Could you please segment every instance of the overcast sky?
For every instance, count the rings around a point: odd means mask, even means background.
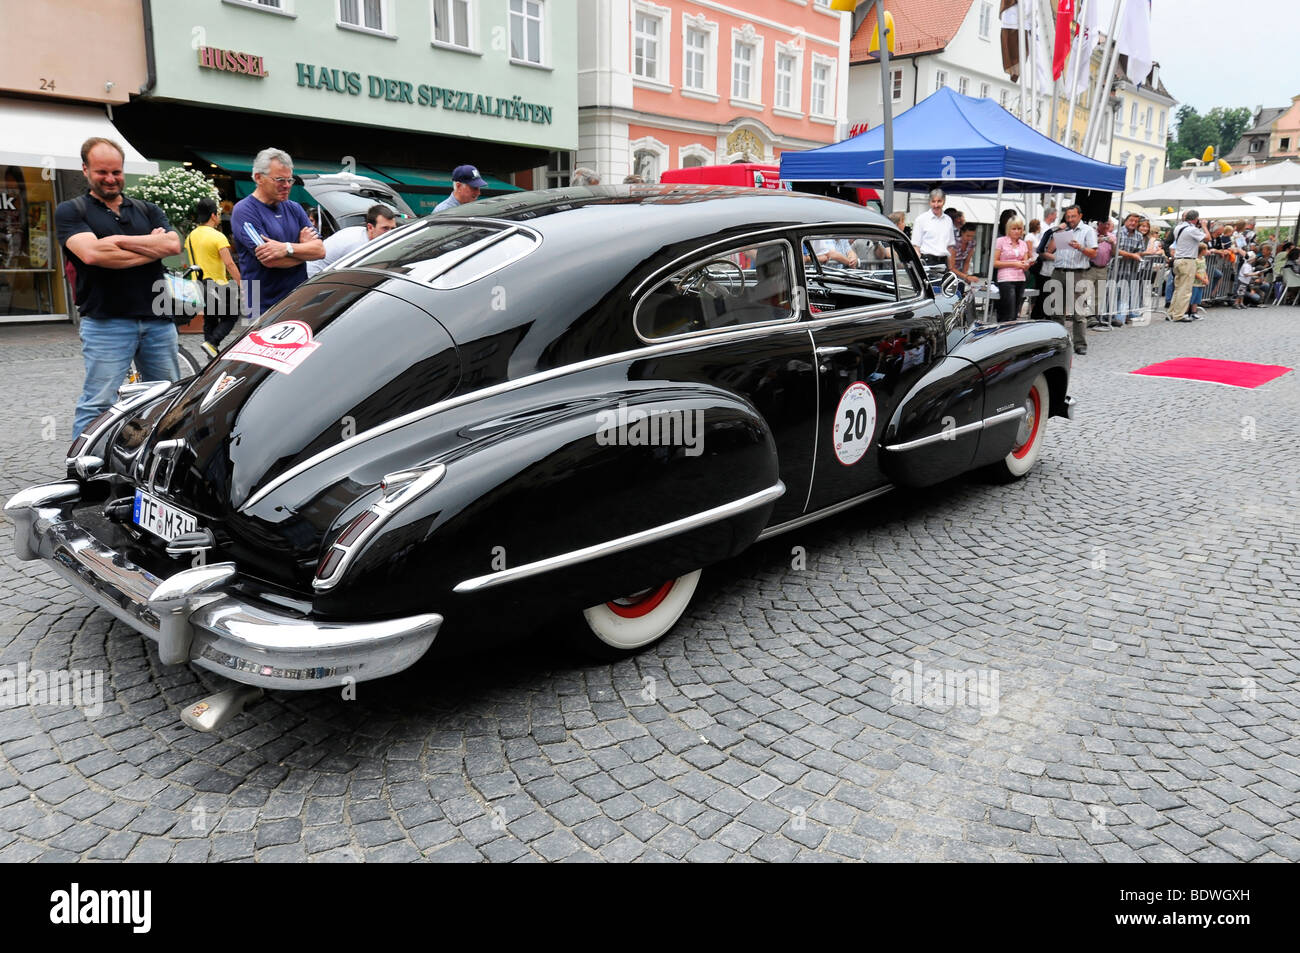
[[[1300,30],[1300,2],[1286,0],[1152,0],[1152,39],[1154,59],[1161,64],[1161,77],[1174,99],[1196,108],[1202,114],[1217,106],[1289,106],[1292,96],[1300,95],[1300,57],[1296,48]],[[1107,30],[1115,0],[1098,0],[1101,29]]]

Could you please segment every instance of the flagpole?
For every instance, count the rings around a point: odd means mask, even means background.
[[[1102,67],[1090,99],[1090,113],[1081,152],[1086,156],[1091,157],[1100,127],[1100,116],[1104,108],[1108,108],[1109,93],[1117,58],[1118,39],[1116,29],[1128,0],[1116,0],[1112,15],[1110,30],[1108,34],[1108,45],[1103,54]]]
[[[1050,121],[1045,116],[1044,127],[1044,132],[1048,132],[1051,138],[1055,139],[1055,131],[1057,124],[1056,112],[1058,93],[1058,83],[1053,74],[1052,79],[1052,89],[1050,97],[1051,112]],[[1039,11],[1040,15],[1046,13],[1044,21],[1055,28],[1055,18],[1053,17],[1052,0],[1041,0],[1041,5]],[[1048,99],[1048,94],[1045,89],[1042,93],[1044,99]],[[1054,69],[1049,72],[1054,73]]]
[[[882,83],[882,92],[884,139],[884,168],[883,195],[885,212],[890,215],[894,210],[894,158],[892,112],[892,84],[889,74],[889,39],[885,18],[884,0],[876,0],[877,30],[879,41],[879,54]]]
[[[1017,18],[1019,45],[1019,73],[1020,99],[1019,108],[1020,118],[1024,121],[1027,114],[1025,109],[1028,74],[1028,50],[1024,12],[1025,0],[1018,0],[1015,9]]]
[[[1086,74],[1091,80],[1090,66],[1077,62],[1078,57],[1082,51],[1082,30],[1075,35],[1071,58],[1073,65],[1070,87],[1070,98],[1065,128],[1060,143],[1070,149],[1069,142],[1078,95],[1079,73],[1081,69],[1087,70]],[[1098,0],[1080,0],[1080,5],[1076,13],[1077,18],[1084,4],[1098,2]]]

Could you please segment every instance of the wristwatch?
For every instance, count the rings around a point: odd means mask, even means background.
[[[293,256],[294,252],[293,245],[292,243],[285,243],[285,248],[286,256]]]

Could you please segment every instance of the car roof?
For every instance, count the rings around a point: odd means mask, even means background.
[[[804,193],[728,186],[667,184],[574,187],[517,193],[476,200],[437,215],[488,218],[527,224],[545,236],[576,229],[591,243],[611,241],[626,245],[662,246],[666,239],[677,241],[732,231],[742,224],[756,230],[769,227],[845,223],[872,225],[894,230],[893,223],[878,213],[846,201]]]

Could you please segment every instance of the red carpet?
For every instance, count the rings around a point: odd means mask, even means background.
[[[1293,370],[1284,366],[1190,357],[1184,357],[1156,363],[1132,372],[1141,375],[1176,378],[1216,383],[1245,388],[1255,388]]]

